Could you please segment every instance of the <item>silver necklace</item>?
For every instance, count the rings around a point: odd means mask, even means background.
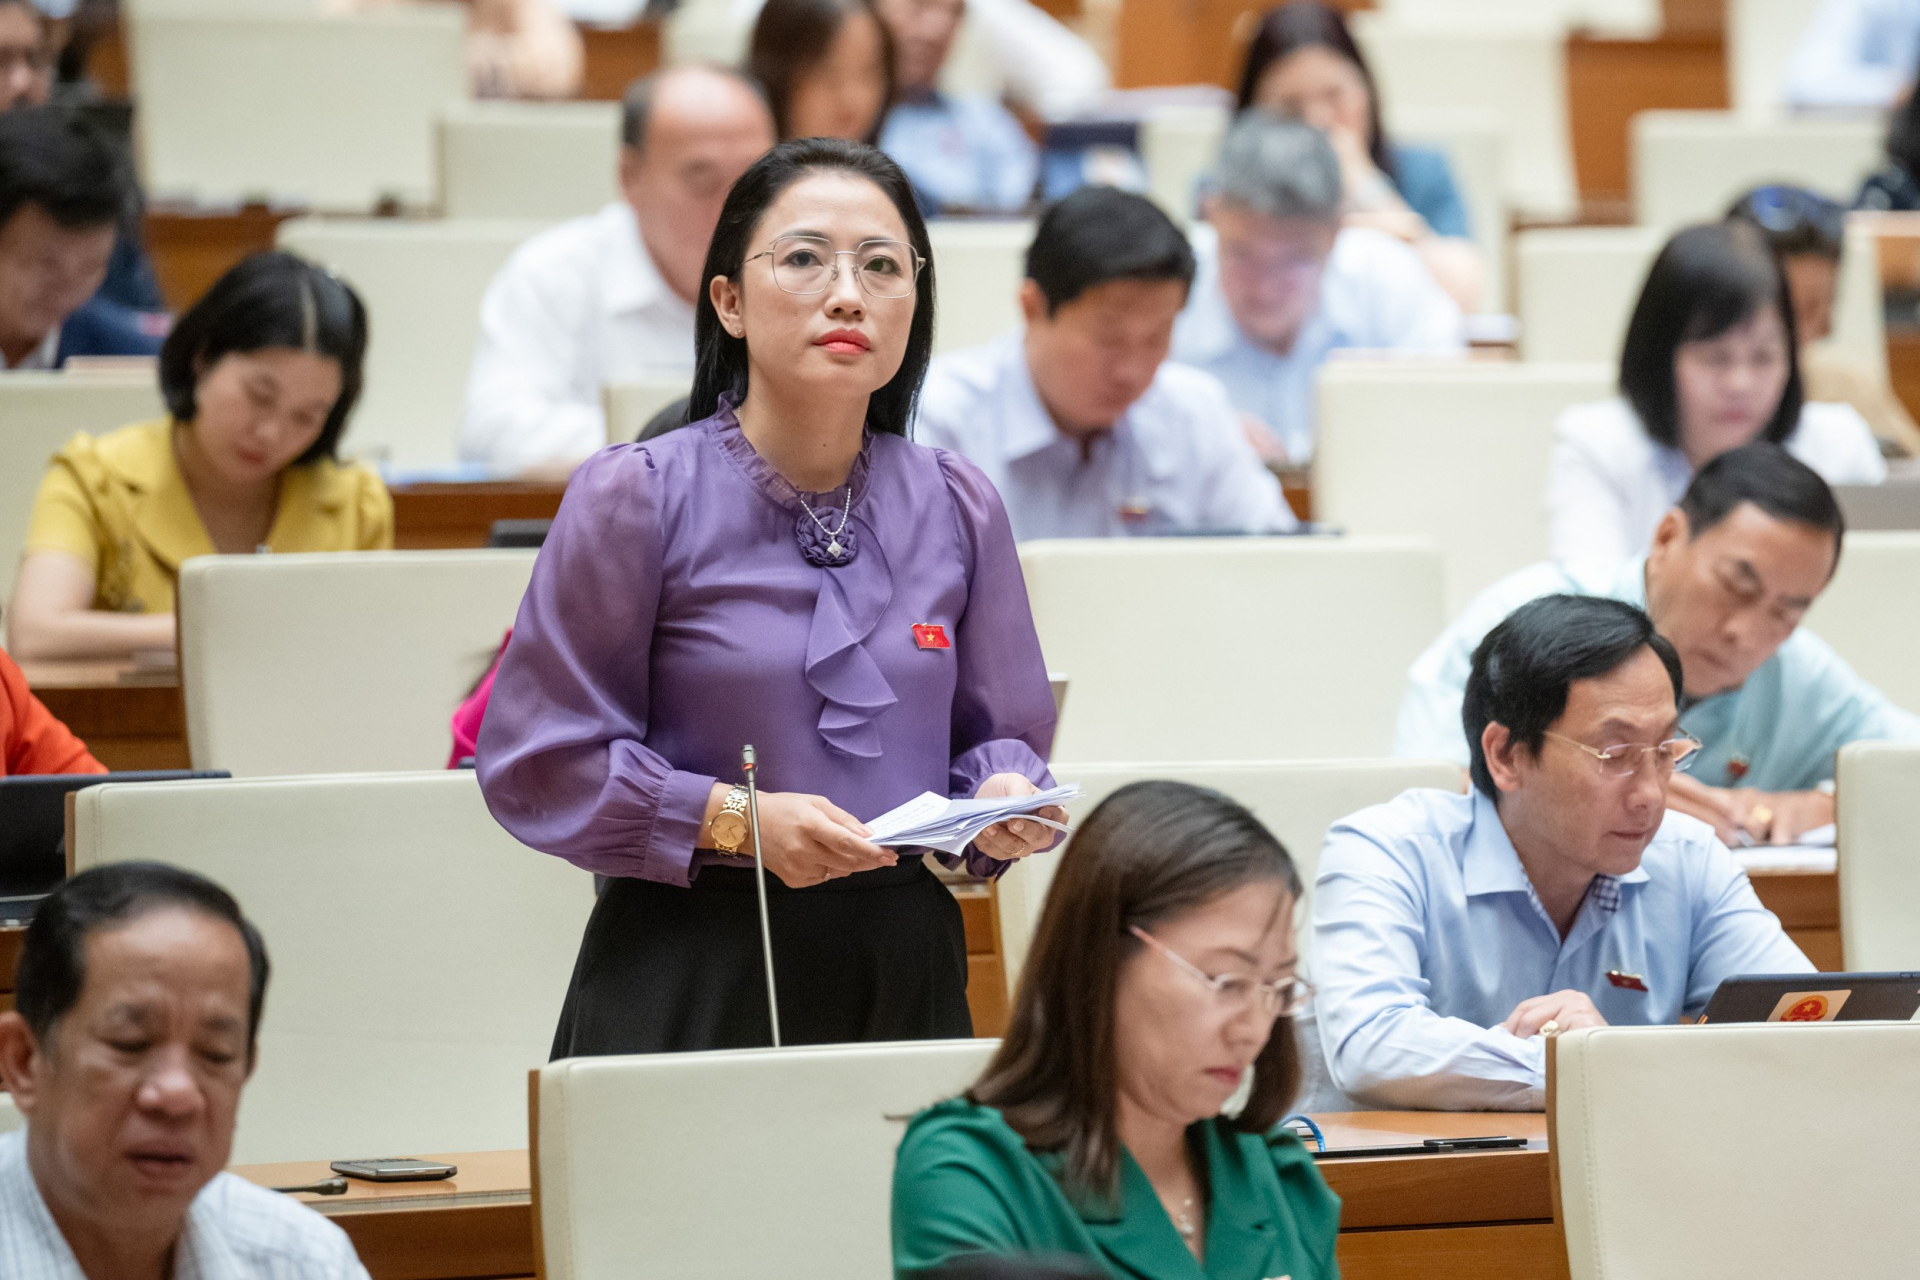
[[[1175,1225],[1180,1234],[1190,1240],[1196,1235],[1198,1226],[1193,1213],[1194,1201],[1192,1197],[1186,1197],[1173,1215]]]
[[[850,516],[850,510],[853,493],[853,484],[851,476],[847,483],[847,494],[843,508],[842,517],[837,528],[829,529],[814,511],[810,502],[802,498],[802,505],[813,522],[829,539],[827,554],[832,560],[837,560],[843,555],[843,547],[839,540],[840,535],[845,529]]]

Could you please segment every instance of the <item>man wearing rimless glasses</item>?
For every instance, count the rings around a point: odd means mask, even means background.
[[[1461,716],[1472,749],[1468,795],[1418,788],[1333,826],[1321,857],[1313,904],[1317,1026],[1332,1081],[1356,1102],[1394,1108],[1539,1110],[1544,1104],[1544,1037],[1555,1030],[1609,1024],[1662,1024],[1699,1011],[1723,978],[1742,973],[1790,973],[1813,969],[1708,825],[1668,808],[1670,784],[1701,748],[1681,727],[1681,659],[1642,610],[1621,601],[1567,594],[1532,600],[1495,627],[1474,652]]]

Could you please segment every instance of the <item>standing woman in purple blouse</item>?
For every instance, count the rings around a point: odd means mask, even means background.
[[[771,150],[732,188],[711,244],[696,321],[697,366],[688,427],[645,444],[610,446],[578,469],[540,556],[499,671],[477,747],[478,778],[493,815],[520,840],[608,878],[587,927],[556,1033],[553,1056],[764,1046],[770,1035],[739,759],[744,742],[759,750],[761,823],[783,1038],[793,1044],[969,1036],[964,937],[957,904],[915,851],[875,847],[863,822],[928,790],[951,796],[1029,794],[1051,780],[1045,767],[1056,717],[1005,510],[989,482],[962,457],[911,443],[906,435],[931,350],[934,286],[927,233],[900,168],[865,144],[803,138]],[[1041,824],[1014,820],[981,834],[964,859],[982,877],[1052,842]]]

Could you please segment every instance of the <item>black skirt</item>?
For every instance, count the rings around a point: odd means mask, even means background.
[[[768,1046],[771,1040],[754,870],[707,865],[687,888],[628,877],[608,881],[590,917],[556,1031],[552,1058]],[[919,859],[910,855],[895,865],[796,890],[767,874],[768,902],[783,1045],[969,1037],[973,1032],[966,997],[967,965],[962,915],[953,894]]]

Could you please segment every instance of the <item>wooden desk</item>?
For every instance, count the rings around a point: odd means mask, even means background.
[[[498,482],[404,484],[390,489],[394,505],[396,550],[413,550],[486,547],[493,522],[502,519],[551,519],[557,512],[566,487],[564,482],[506,481]]]
[[[14,1002],[15,973],[26,929],[23,925],[0,926],[0,1011],[12,1010]]]
[[[995,1038],[1004,1035],[1010,1010],[1004,964],[998,946],[997,900],[991,885],[976,882],[950,883],[950,887],[962,910],[968,965],[968,1000],[976,1037]]]
[[[661,27],[652,21],[640,21],[624,27],[612,28],[579,26],[583,47],[582,82],[578,97],[589,100],[620,100],[631,82],[656,70],[661,62]]]
[[[1724,36],[1717,31],[1697,28],[1669,32],[1653,39],[1641,40],[1570,36],[1566,49],[1569,120],[1577,184],[1583,208],[1583,221],[1631,222],[1630,121],[1637,112],[1654,109],[1724,110],[1729,104]]]
[[[295,211],[270,209],[263,205],[250,205],[235,209],[210,210],[187,207],[156,207],[145,212],[144,237],[167,306],[178,314],[193,304],[221,274],[250,254],[273,248],[277,227]]]
[[[30,662],[20,664],[33,693],[86,744],[93,755],[113,771],[189,768],[183,700],[176,671],[136,669],[131,662],[42,663]]]
[[[1817,968],[1824,971],[1843,971],[1837,872],[1756,872],[1749,875],[1760,902],[1779,917],[1786,931]]]
[[[1531,1139],[1526,1150],[1341,1160],[1319,1166],[1344,1203],[1339,1261],[1345,1280],[1546,1280],[1566,1274],[1562,1238],[1552,1219],[1544,1119],[1540,1114],[1355,1113],[1321,1118],[1332,1145],[1376,1144],[1428,1137],[1506,1134]],[[338,1223],[349,1235],[375,1280],[460,1280],[528,1276],[534,1272],[530,1186],[526,1151],[430,1155],[460,1167],[460,1176],[445,1182],[379,1186],[352,1182],[345,1197],[299,1197]],[[234,1172],[261,1185],[300,1185],[329,1175],[323,1161],[237,1167]]]

